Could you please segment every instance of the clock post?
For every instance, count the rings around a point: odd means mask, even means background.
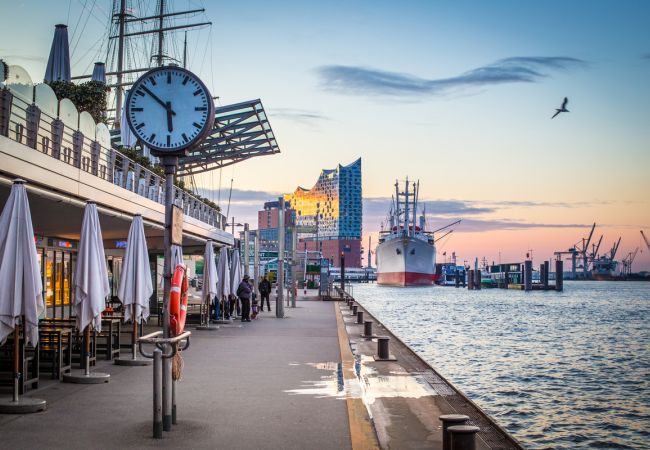
[[[170,431],[172,424],[176,424],[176,383],[172,377],[172,357],[177,354],[179,344],[185,339],[188,346],[190,332],[182,332],[177,337],[170,334],[170,311],[169,307],[172,275],[174,270],[172,266],[172,245],[182,245],[182,214],[176,214],[174,183],[179,164],[179,159],[198,147],[212,131],[215,113],[213,100],[205,84],[194,74],[186,69],[171,65],[152,69],[141,76],[133,85],[127,98],[126,111],[128,125],[142,144],[150,148],[152,155],[160,157],[165,175],[165,195],[163,321],[162,338],[151,335],[140,338],[140,342],[156,345],[162,352],[162,363],[154,361],[154,379],[161,378],[162,392],[158,392],[154,382],[154,400],[163,412],[160,425],[158,413],[154,412],[154,437],[162,438],[162,431]],[[150,358],[154,355],[144,353],[141,348],[141,353]],[[155,370],[162,365],[162,374]],[[162,399],[156,399],[161,394]]]

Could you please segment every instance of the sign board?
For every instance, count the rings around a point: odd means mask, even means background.
[[[183,237],[182,235],[183,229],[183,212],[181,208],[176,205],[172,205],[172,215],[171,234],[171,238],[172,244],[177,245],[182,245],[182,241]]]

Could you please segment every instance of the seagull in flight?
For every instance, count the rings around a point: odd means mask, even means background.
[[[571,112],[565,108],[568,102],[568,98],[566,96],[563,101],[562,105],[560,109],[556,109],[556,113],[551,117],[551,119],[555,118],[557,115],[563,112]]]

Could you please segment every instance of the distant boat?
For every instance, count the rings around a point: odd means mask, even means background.
[[[407,179],[404,185],[404,192],[399,192],[399,182],[394,183],[396,191],[389,215],[389,230],[380,232],[379,243],[376,250],[377,280],[377,285],[406,286],[432,285],[438,277],[435,268],[436,249],[432,233],[425,231],[425,215],[419,215],[419,224],[416,224],[419,188],[419,182],[410,185]]]

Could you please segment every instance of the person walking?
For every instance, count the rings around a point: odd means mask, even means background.
[[[244,275],[243,279],[239,286],[237,290],[237,295],[241,301],[241,322],[251,322],[250,314],[251,304],[252,287],[249,281],[249,275]]]
[[[258,288],[261,298],[260,307],[260,311],[264,311],[264,301],[266,300],[269,313],[271,311],[269,298],[272,288],[271,284],[268,279],[266,275],[264,275],[258,286]]]

